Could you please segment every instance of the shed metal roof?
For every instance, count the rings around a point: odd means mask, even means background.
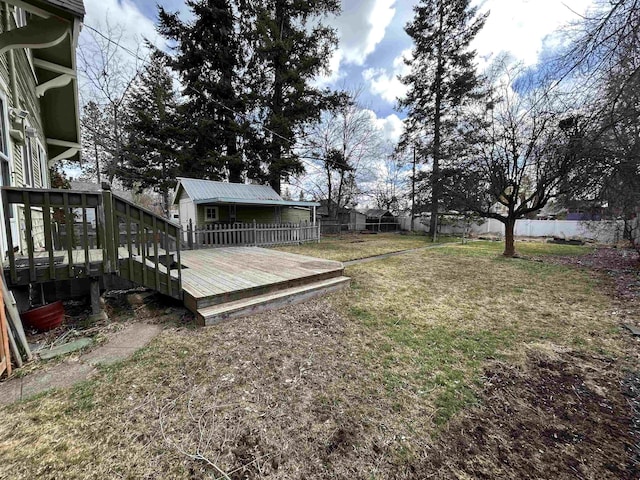
[[[208,203],[218,203],[264,205],[301,206],[309,207],[320,205],[316,202],[290,201],[282,199],[270,186],[264,185],[231,183],[207,180],[178,177],[178,183],[174,203],[178,201],[180,191],[181,187],[195,204]]]

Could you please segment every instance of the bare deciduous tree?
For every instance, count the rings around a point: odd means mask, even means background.
[[[517,220],[542,208],[552,199],[562,194],[568,194],[577,186],[571,180],[580,169],[580,159],[569,146],[579,138],[581,125],[545,86],[532,79],[521,69],[514,69],[506,66],[494,88],[497,100],[476,115],[467,127],[472,135],[480,134],[475,140],[476,148],[459,161],[448,173],[448,181],[441,184],[450,198],[465,211],[473,212],[483,217],[497,219],[505,225],[505,245],[504,256],[515,256],[514,229]]]
[[[312,128],[308,136],[309,140],[307,149],[312,162],[322,174],[310,172],[318,196],[327,200],[330,218],[336,218],[342,208],[352,202],[359,192],[359,183],[370,179],[372,161],[381,156],[382,148],[381,134],[374,124],[372,114],[359,103],[360,89],[346,93],[347,97],[343,103],[334,109],[323,114],[321,121]]]
[[[126,42],[125,29],[121,25],[111,24],[107,18],[98,33],[92,29],[85,29],[78,49],[78,70],[80,77],[80,92],[82,104],[92,105],[90,109],[84,108],[81,120],[82,133],[84,149],[83,156],[88,158],[87,164],[107,174],[108,182],[113,182],[121,158],[124,141],[123,125],[125,120],[125,104],[128,93],[141,67],[141,50],[138,46],[135,51],[127,52],[120,47]],[[96,132],[96,120],[99,116],[101,129]]]

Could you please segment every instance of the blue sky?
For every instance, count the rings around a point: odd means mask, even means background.
[[[401,130],[402,112],[396,111],[396,98],[404,93],[403,87],[397,79],[397,75],[407,71],[402,59],[411,50],[411,41],[404,31],[404,27],[413,15],[414,0],[343,0],[343,13],[327,21],[337,29],[341,44],[333,56],[331,75],[317,80],[320,84],[332,87],[361,88],[363,104],[374,113],[380,127],[391,140],[396,139]],[[474,46],[478,52],[478,61],[481,69],[502,51],[508,51],[517,59],[530,66],[535,65],[542,53],[547,55],[559,44],[561,36],[556,30],[569,22],[577,20],[593,4],[593,0],[477,0],[480,11],[490,10],[489,20],[476,39]],[[156,15],[156,2],[145,0],[84,0],[87,12],[84,23],[103,30],[108,17],[109,23],[122,25],[126,33],[122,41],[133,46],[144,37],[159,45],[163,43],[154,30]],[[184,2],[179,0],[158,0],[169,11],[188,12]]]

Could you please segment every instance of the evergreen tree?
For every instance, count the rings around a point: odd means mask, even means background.
[[[83,159],[81,179],[94,182],[100,184],[103,178],[102,176],[106,168],[111,165],[111,161],[114,150],[113,140],[111,137],[110,119],[108,113],[94,101],[90,101],[83,107],[81,119],[81,134],[83,150],[82,161]]]
[[[126,139],[123,158],[117,175],[127,187],[134,188],[139,192],[149,187],[162,195],[164,212],[168,215],[169,209],[169,192],[175,185],[175,179],[180,167],[180,130],[177,124],[177,115],[178,105],[171,75],[166,65],[165,57],[156,52],[133,86],[127,104],[127,121],[125,127]]]
[[[470,7],[471,0],[421,0],[415,8],[415,19],[405,27],[405,31],[414,40],[413,58],[406,63],[411,66],[411,72],[401,80],[409,87],[406,98],[400,101],[400,106],[408,109],[401,146],[408,148],[418,144],[427,146],[420,151],[432,160],[430,234],[436,236],[438,207],[441,200],[440,173],[442,160],[455,157],[455,151],[462,146],[456,140],[456,114],[467,101],[477,97],[480,84],[474,65],[475,52],[469,49],[469,44],[485,23],[486,15],[477,16],[477,9]]]
[[[243,130],[242,121],[234,112],[242,114],[244,110],[238,76],[243,64],[240,41],[230,0],[187,0],[187,4],[190,8],[194,18],[183,22],[176,13],[169,13],[163,7],[159,7],[159,33],[174,43],[174,54],[168,58],[168,65],[179,74],[183,85],[183,94],[187,100],[183,107],[182,117],[184,121],[187,141],[186,149],[189,153],[183,165],[183,174],[214,179],[228,178],[230,182],[242,182],[245,167],[239,145],[239,138]]]
[[[282,180],[303,171],[303,167],[295,151],[292,141],[309,122],[317,121],[323,109],[336,101],[337,96],[309,85],[312,79],[326,69],[332,50],[337,44],[336,30],[321,23],[321,17],[339,13],[340,5],[339,0],[311,0],[303,2],[296,0],[259,0],[255,1],[242,1],[242,24],[252,55],[245,73],[250,85],[252,114],[262,122],[263,127],[251,142],[253,164],[249,167],[252,176],[268,180],[275,191],[280,192]]]

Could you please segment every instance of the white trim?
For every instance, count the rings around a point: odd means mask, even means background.
[[[57,161],[66,159],[70,158],[76,154],[80,150],[77,148],[68,148],[68,149],[64,151],[58,155],[54,157],[49,159],[49,165],[54,165]]]
[[[37,97],[43,97],[47,90],[53,88],[59,88],[67,85],[76,77],[66,74],[62,74],[41,84],[36,86],[35,92]]]
[[[72,75],[70,76],[76,77],[76,73],[73,69],[51,62],[37,58],[34,58],[34,64],[36,67],[51,71],[58,73]]]
[[[22,161],[23,175],[22,182],[24,187],[35,187],[34,163],[33,158],[33,150],[32,145],[33,137],[25,135],[22,147]],[[26,120],[23,121],[24,131],[31,126]]]
[[[80,144],[76,142],[72,142],[61,140],[49,138],[46,138],[46,143],[50,145],[55,146],[70,148],[81,149],[81,145]]]
[[[28,23],[28,16],[29,11],[23,7],[15,5],[13,9],[13,15],[16,27],[19,28],[26,27]],[[24,50],[25,55],[30,66],[31,71],[34,78],[37,83],[38,79],[35,70],[33,55],[32,51],[29,47]]]
[[[219,207],[217,206],[206,206],[205,204],[204,215],[204,221],[207,222],[214,222],[219,221]],[[216,218],[209,218],[209,214],[210,210],[215,212],[214,217]]]
[[[41,141],[38,139],[36,142],[36,146],[39,164],[40,168],[41,188],[50,188],[49,174],[47,154],[46,150],[43,146]]]
[[[9,131],[9,107],[7,94],[5,93],[8,89],[4,81],[0,79],[0,98],[2,105],[0,108],[0,121],[4,130],[6,154],[0,153],[1,161],[6,161],[8,166],[8,179],[9,185],[15,185],[14,168],[13,143],[10,138]],[[19,231],[17,227],[17,209],[15,205],[11,205],[10,226],[13,244],[11,248],[20,244],[20,238]],[[4,259],[4,255],[8,247],[6,228],[0,229],[0,257]],[[0,184],[4,183],[0,174]],[[0,208],[1,213],[4,208]]]
[[[9,4],[27,11],[35,15],[39,16],[43,18],[48,18],[53,14],[42,9],[25,2],[21,0],[5,0],[5,3]]]
[[[21,28],[26,26],[27,24],[27,10],[18,6],[15,6],[13,10],[13,15],[15,24],[17,28]]]

